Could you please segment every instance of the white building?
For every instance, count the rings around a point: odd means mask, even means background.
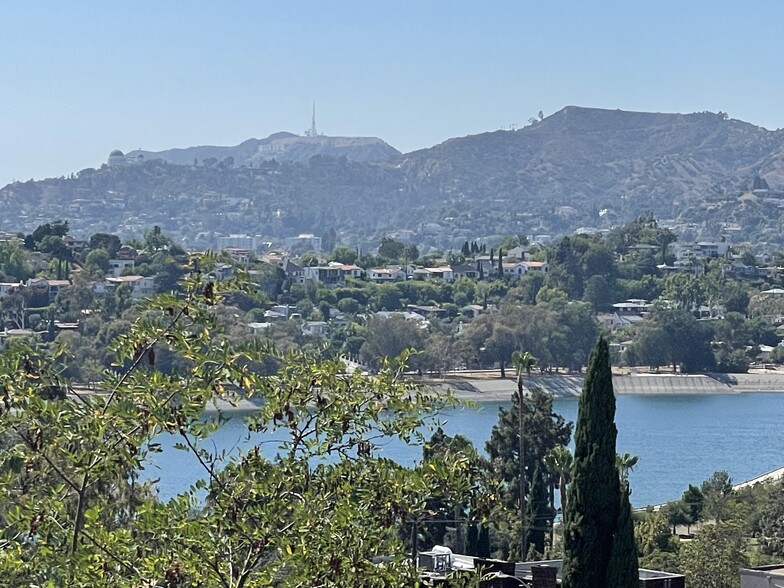
[[[312,252],[320,253],[322,249],[322,238],[309,233],[304,233],[295,237],[291,237],[284,240],[286,247],[293,251]]]
[[[134,268],[134,260],[130,259],[111,259],[109,262],[111,272],[113,277],[119,277],[123,272],[127,268]]]
[[[131,286],[131,295],[133,299],[145,298],[151,296],[156,292],[155,288],[154,277],[148,276],[132,275],[128,276],[108,277],[103,283],[97,284],[94,289],[96,294],[104,294],[112,291],[122,284],[127,284]]]
[[[242,249],[252,251],[256,251],[258,238],[243,234],[231,234],[227,236],[220,236],[216,238],[217,250],[233,249]]]

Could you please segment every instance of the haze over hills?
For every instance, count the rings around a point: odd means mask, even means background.
[[[219,161],[231,158],[236,166],[251,166],[256,163],[273,159],[280,161],[306,162],[312,157],[317,155],[337,158],[344,157],[351,161],[368,162],[390,160],[399,156],[401,153],[380,139],[372,137],[332,137],[323,135],[301,136],[286,132],[280,132],[263,139],[249,139],[236,146],[202,146],[167,150],[156,152],[141,150],[130,151],[127,156],[134,157],[143,156],[145,160],[162,159],[170,163],[185,165],[197,164],[213,158]]]
[[[279,133],[262,140],[252,139],[234,147],[197,147],[144,154],[143,164],[133,152],[95,170],[84,170],[72,177],[11,184],[0,190],[0,229],[30,231],[41,222],[66,217],[77,232],[110,231],[125,236],[139,235],[144,229],[157,224],[189,246],[211,246],[217,236],[240,232],[273,240],[303,232],[321,234],[335,228],[342,243],[370,247],[386,234],[446,249],[460,246],[465,239],[490,239],[512,233],[556,236],[580,229],[597,230],[610,227],[650,211],[689,238],[718,238],[724,234],[736,241],[751,239],[758,245],[783,246],[779,222],[784,220],[784,131],[771,131],[715,113],[676,114],[628,112],[571,106],[518,131],[497,131],[449,140],[434,147],[402,155],[379,139],[308,137]]]

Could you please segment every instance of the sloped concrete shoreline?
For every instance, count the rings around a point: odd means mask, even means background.
[[[749,392],[784,392],[784,372],[728,374],[613,374],[613,384],[617,394],[681,395],[734,394]],[[476,402],[491,401],[508,401],[516,389],[516,378],[464,377],[457,375],[451,375],[441,379],[430,379],[423,382],[440,390],[451,390],[459,399]],[[532,374],[523,378],[526,388],[539,387],[558,397],[576,397],[580,395],[583,383],[583,375],[555,374]]]

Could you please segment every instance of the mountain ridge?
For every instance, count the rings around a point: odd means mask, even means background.
[[[257,162],[274,158],[280,161],[290,161],[305,162],[312,156],[345,157],[349,160],[366,162],[390,160],[399,156],[401,153],[378,137],[337,137],[321,135],[309,136],[301,136],[288,132],[276,132],[263,139],[250,138],[234,146],[207,145],[152,151],[137,149],[127,153],[128,158],[142,156],[145,160],[160,159],[179,165],[188,165],[214,159],[222,161],[230,157],[236,166],[251,165]]]
[[[322,233],[335,228],[343,243],[367,247],[387,233],[448,250],[468,239],[495,239],[506,234],[561,236],[577,229],[602,230],[650,211],[687,236],[715,238],[740,225],[744,238],[784,245],[779,227],[784,221],[784,130],[772,131],[716,113],[647,113],[569,106],[517,131],[495,131],[449,139],[432,147],[402,154],[395,150],[379,160],[367,161],[338,151],[369,147],[366,138],[300,137],[284,133],[227,148],[237,152],[208,152],[168,150],[183,162],[175,166],[162,158],[140,164],[135,151],[118,159],[119,164],[81,172],[73,177],[12,184],[0,189],[0,230],[19,230],[55,218],[75,218],[71,223],[129,235],[155,223],[195,246],[208,246],[220,234],[244,233],[277,239],[299,232]],[[757,179],[766,181],[771,191],[741,198]],[[371,146],[387,145],[379,139],[372,139]]]

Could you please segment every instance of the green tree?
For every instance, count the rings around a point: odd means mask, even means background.
[[[539,464],[543,464],[547,455],[556,447],[568,445],[571,435],[572,425],[552,410],[553,397],[538,387],[532,387],[524,397],[525,406],[522,411],[524,422],[523,427],[525,442],[523,446],[526,487],[530,487],[534,470]],[[520,459],[520,417],[519,394],[513,394],[511,408],[499,407],[498,421],[493,427],[485,447],[494,476],[504,482],[503,497],[505,503],[510,510],[519,507]]]
[[[408,349],[421,350],[424,346],[424,337],[417,321],[409,320],[400,315],[387,318],[373,317],[369,319],[364,332],[365,342],[360,351],[360,357],[364,363],[374,368],[379,368],[387,360],[392,361]]]
[[[557,486],[559,491],[560,497],[562,520],[565,520],[568,507],[567,498],[567,485],[570,480],[570,474],[573,463],[573,457],[567,446],[559,445],[550,450],[545,459],[545,464],[549,472],[557,478]]]
[[[616,530],[612,540],[612,548],[608,565],[607,586],[615,588],[639,588],[640,584],[637,546],[635,541],[634,526],[630,501],[630,491],[628,483],[625,479],[621,484],[621,499]]]
[[[575,449],[572,481],[568,491],[569,508],[565,522],[564,545],[563,585],[568,588],[608,586],[611,578],[627,577],[621,571],[634,563],[622,560],[620,545],[614,547],[616,537],[626,532],[619,530],[622,500],[621,482],[616,463],[616,444],[617,430],[614,422],[615,402],[609,358],[609,350],[606,341],[601,338],[590,356],[583,392],[580,399],[575,436]]]
[[[728,514],[729,502],[733,492],[732,481],[727,471],[716,471],[701,484],[701,490],[703,497],[702,515],[704,519],[719,521],[724,520]]]
[[[351,314],[356,314],[360,312],[361,306],[359,302],[353,298],[341,298],[337,303],[337,307],[339,311],[344,313]]]
[[[357,251],[354,249],[346,247],[336,247],[332,254],[332,260],[344,264],[352,264],[356,262],[358,257]]]
[[[748,566],[748,559],[746,555],[746,543],[741,526],[734,522],[720,522],[714,525],[703,525],[696,534],[693,540],[683,545],[680,551],[679,558],[682,572],[686,575],[686,585],[712,588],[739,588],[740,584],[739,568]]]
[[[101,386],[107,394],[45,400],[40,394],[62,384],[54,358],[21,343],[0,354],[0,387],[6,400],[0,403],[0,521],[3,531],[0,555],[3,582],[10,586],[295,586],[338,582],[342,585],[385,586],[413,585],[417,578],[401,535],[413,528],[408,522],[424,517],[430,500],[437,499],[450,506],[464,502],[472,486],[470,458],[452,452],[448,460],[436,459],[410,469],[378,456],[379,446],[391,438],[415,439],[426,418],[452,402],[401,380],[396,371],[384,371],[377,376],[345,375],[341,362],[322,362],[302,351],[280,356],[270,346],[236,344],[225,337],[215,313],[223,293],[221,283],[207,289],[200,275],[188,279],[181,295],[163,295],[147,303],[137,321],[113,345],[117,355]],[[222,470],[207,438],[221,423],[204,412],[214,397],[233,402],[249,396],[263,398],[260,409],[249,417],[248,426],[281,440],[276,457],[268,460],[257,444],[244,451]],[[148,463],[162,433],[176,436],[179,448],[202,465],[204,480],[165,504],[135,491],[140,487],[132,472]],[[166,374],[157,369],[158,356],[165,349],[183,358],[182,370]],[[282,366],[272,379],[251,367],[273,354]],[[378,553],[390,558],[382,567],[372,563]]]
[[[164,249],[170,246],[172,242],[170,238],[163,233],[160,227],[156,225],[156,226],[144,233],[144,247],[148,252],[153,253],[162,249]]]
[[[677,554],[679,543],[677,538],[673,537],[670,525],[664,513],[660,512],[646,512],[635,528],[635,537],[642,566],[647,567],[648,562],[660,560],[662,553]],[[663,568],[667,571],[671,571],[672,567]]]
[[[548,494],[548,486],[544,478],[542,466],[537,465],[534,470],[533,478],[527,508],[528,532],[526,544],[540,554],[545,554],[545,540],[550,531],[554,516]]]
[[[704,496],[699,487],[690,484],[682,496],[682,500],[688,509],[691,523],[695,523],[700,520],[704,504]]]
[[[770,497],[765,502],[760,514],[760,537],[759,541],[761,549],[766,554],[778,557],[784,556],[784,483],[780,480],[774,483]]]
[[[104,233],[94,233],[89,240],[89,248],[92,250],[101,249],[107,252],[110,258],[113,258],[119,250],[122,244],[120,238],[116,235]]]
[[[0,277],[8,281],[12,280],[21,281],[27,280],[34,275],[33,269],[29,259],[28,253],[18,243],[12,242],[0,243]]]
[[[378,252],[378,256],[390,261],[398,261],[404,256],[405,244],[390,237],[382,237]]]
[[[107,273],[110,269],[110,255],[105,249],[93,249],[85,256],[85,264],[90,267],[103,273]]]

